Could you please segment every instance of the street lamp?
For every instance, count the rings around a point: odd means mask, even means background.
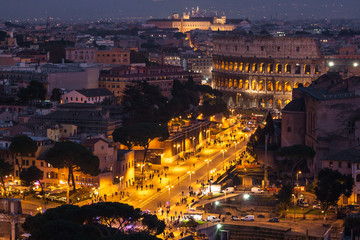
[[[208,169],[208,182],[209,180],[209,172],[210,174],[209,169],[209,163],[212,161],[210,159],[206,159],[205,162],[207,163]]]
[[[293,200],[294,214],[294,223],[295,221],[295,201],[296,197],[295,194],[292,194],[292,196],[294,200]]]
[[[227,153],[227,150],[221,150],[221,151],[223,155],[223,169],[225,169],[225,158],[224,155],[226,151]]]
[[[175,187],[173,186],[167,185],[169,186],[165,186],[168,188],[169,192],[169,210],[170,208],[170,203],[171,197],[170,192],[171,188]]]
[[[296,182],[297,188],[299,186],[299,182],[298,177],[299,179],[299,174],[303,173],[300,171],[298,171],[296,177]]]
[[[120,176],[116,176],[116,179],[119,179],[119,186],[118,184],[119,191],[120,201],[121,199],[121,192],[120,194],[121,190],[121,181],[124,177],[125,176],[118,177]]]

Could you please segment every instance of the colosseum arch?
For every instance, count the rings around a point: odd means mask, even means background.
[[[233,82],[233,87],[236,88],[237,88],[238,84],[238,80],[236,79],[234,79]]]
[[[291,92],[292,91],[291,86],[292,85],[288,82],[285,82],[284,89],[285,92]]]
[[[246,72],[250,72],[250,65],[251,64],[247,63],[245,65],[245,70]]]
[[[257,81],[256,80],[252,80],[251,86],[251,90],[255,91],[256,89],[257,91]]]
[[[225,63],[225,70],[227,71],[229,68],[229,64],[227,60]]]
[[[234,65],[234,69],[232,70],[237,71],[238,69],[238,62],[235,62]]]
[[[276,63],[276,72],[280,74],[282,73],[282,65],[278,63],[277,65]]]
[[[285,64],[285,72],[287,73],[291,73],[291,65],[289,64]]]
[[[268,108],[273,108],[273,100],[271,99],[269,99],[268,104]]]
[[[238,86],[239,89],[243,89],[243,85],[244,85],[242,78],[241,80],[240,78]]]
[[[253,63],[252,66],[252,72],[256,73],[258,71],[258,67],[257,63]]]
[[[230,62],[229,65],[229,70],[232,71],[233,69],[233,62]]]
[[[285,103],[286,106],[290,101],[289,99],[286,100],[285,100],[284,104]]]
[[[264,80],[260,80],[259,82],[258,89],[259,87],[259,91],[265,91],[265,87]]]
[[[296,83],[295,81],[293,89],[294,88],[298,88],[299,83],[297,81]]]
[[[305,64],[304,67],[304,74],[311,74],[311,66],[309,64]]]
[[[249,86],[250,88],[249,84],[249,80],[246,80],[245,83],[245,90],[249,90]]]
[[[308,87],[310,84],[310,82],[306,82],[304,85],[304,87]]]
[[[253,98],[251,102],[251,107],[256,107],[254,108],[258,107],[258,102],[256,98]]]
[[[239,71],[243,71],[244,69],[244,64],[245,63],[241,62],[239,64]]]
[[[276,108],[281,109],[282,109],[282,102],[279,98],[276,102]]]
[[[262,108],[266,108],[265,101],[264,97],[263,99],[262,97],[259,102],[260,104],[261,109]]]
[[[273,91],[274,90],[273,81],[271,80],[267,80],[267,91]]]
[[[275,85],[275,90],[278,92],[282,91],[282,85],[280,81],[277,81]]]
[[[264,73],[265,71],[264,63],[260,63],[259,69],[260,73]]]
[[[319,65],[315,65],[314,70],[315,75],[316,74],[320,74],[321,72],[321,70],[319,69],[321,69]]]
[[[233,84],[231,77],[228,82],[228,87],[231,88],[232,88]]]

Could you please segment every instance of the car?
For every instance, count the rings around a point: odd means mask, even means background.
[[[227,193],[233,193],[234,191],[234,187],[228,187],[222,192]]]
[[[236,216],[233,215],[231,218],[232,221],[240,221],[240,219]]]
[[[263,193],[264,192],[261,188],[257,187],[252,187],[251,190],[252,193]]]
[[[274,218],[269,219],[269,222],[279,222],[279,219],[276,217],[272,217]]]
[[[246,216],[241,218],[241,221],[254,221],[254,215],[248,215]]]
[[[321,204],[316,204],[311,207],[314,209],[321,209]]]
[[[220,222],[220,219],[214,216],[208,216],[207,219],[207,221],[214,222]]]

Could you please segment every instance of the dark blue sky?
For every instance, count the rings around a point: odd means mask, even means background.
[[[152,16],[156,18],[169,16],[172,12],[183,12],[187,8],[199,6],[203,9],[217,9],[219,13],[225,12],[228,17],[236,17],[240,18],[247,17],[253,20],[257,19],[273,17],[292,19],[309,18],[360,18],[360,0],[220,0],[126,0],[25,0],[0,0],[0,19],[24,19],[38,17],[58,17],[66,19],[75,18],[89,19],[112,18],[141,17],[148,18]]]

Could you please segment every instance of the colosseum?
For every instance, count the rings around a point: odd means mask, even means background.
[[[213,83],[215,88],[222,91],[229,105],[243,107],[271,108],[282,109],[292,98],[292,89],[297,88],[299,84],[308,85],[326,71],[323,58],[318,47],[316,40],[311,38],[297,38],[281,37],[283,38],[227,35],[216,35],[213,41],[214,46],[213,59]]]

